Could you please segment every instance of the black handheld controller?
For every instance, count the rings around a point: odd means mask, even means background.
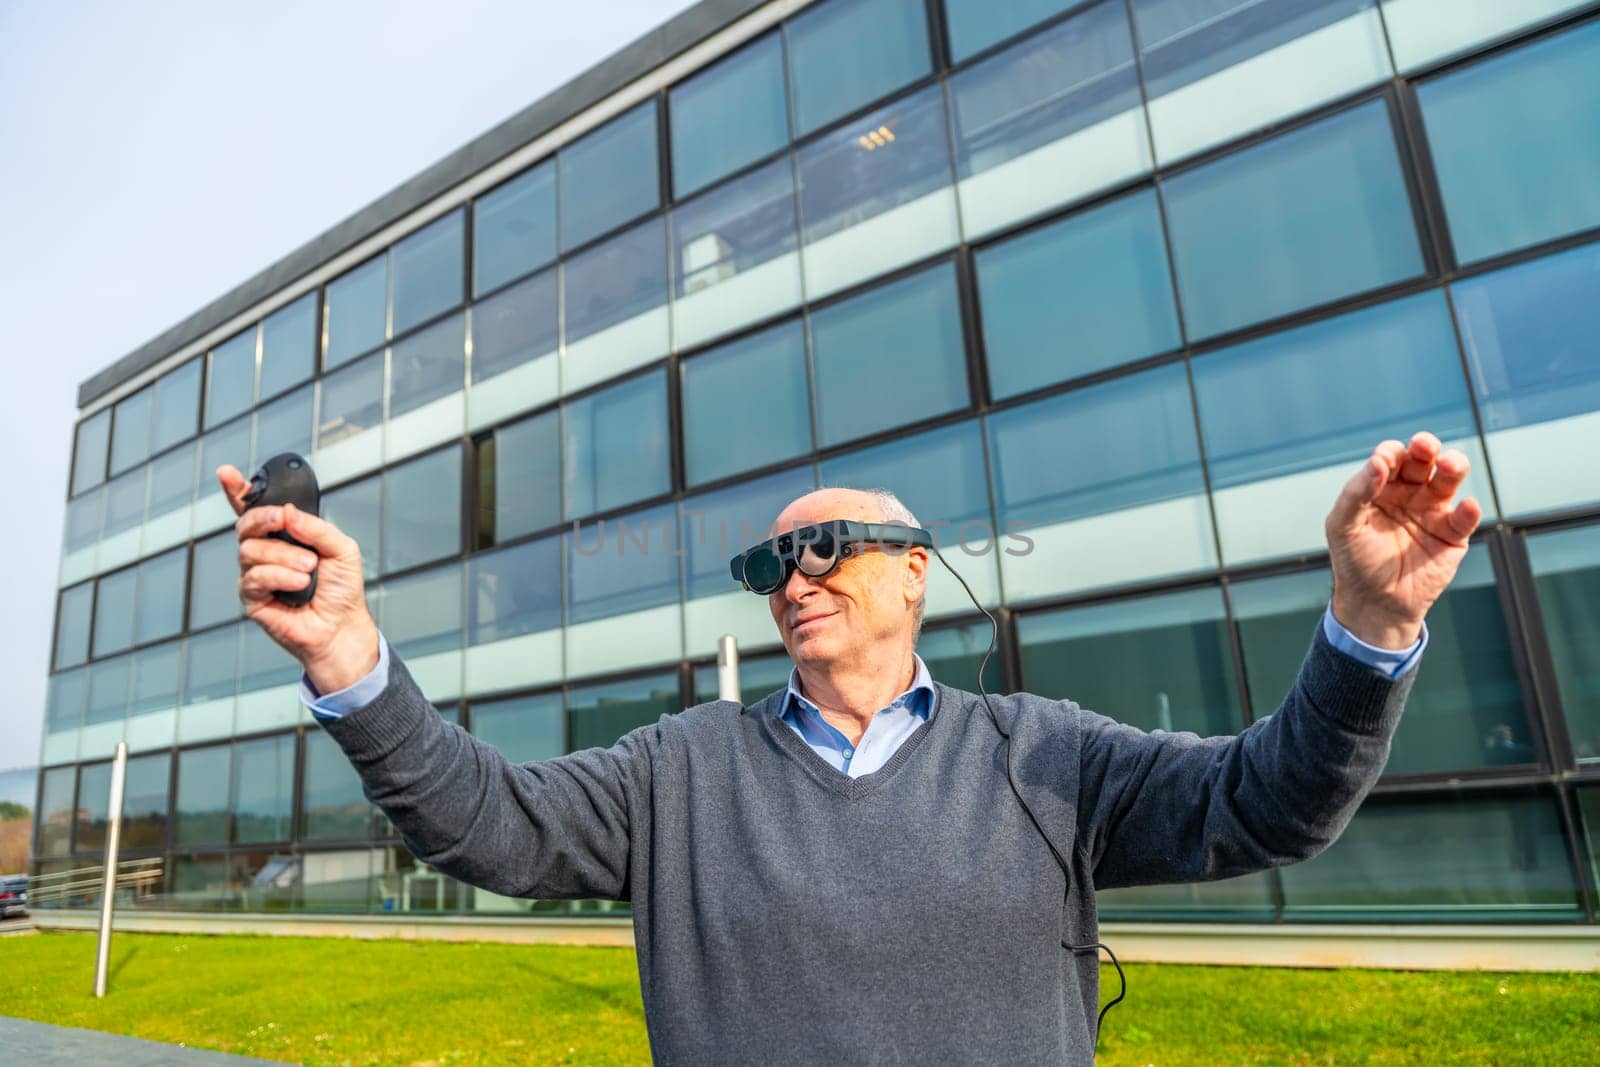
[[[261,506],[292,504],[297,508],[312,515],[320,515],[320,489],[315,475],[307,460],[295,453],[282,453],[266,461],[251,478],[249,490],[243,498],[246,508]],[[280,602],[292,606],[303,606],[314,598],[319,568],[312,571],[307,586],[300,590],[279,590],[274,594]],[[285,530],[271,532],[270,537],[315,552],[315,550],[293,538]]]

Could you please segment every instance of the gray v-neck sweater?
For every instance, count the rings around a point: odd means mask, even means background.
[[[1308,858],[1335,840],[1379,774],[1414,670],[1394,681],[1332,649],[1319,629],[1296,683],[1280,709],[1233,738],[1142,732],[1068,703],[1022,694],[990,698],[1011,743],[1010,773],[1067,868],[1059,863],[1007,782],[1007,745],[976,695],[938,685],[935,710],[880,771],[852,780],[823,761],[779,719],[781,691],[748,708],[724,701],[701,705],[635,730],[611,746],[520,766],[439,718],[395,655],[387,687],[373,703],[326,726],[419,859],[499,894],[544,898],[611,897],[632,901],[643,1000],[653,1055],[662,1063],[1081,1063],[1092,1061],[1099,972],[1096,953],[1063,948],[1097,941],[1094,888],[1224,878]]]

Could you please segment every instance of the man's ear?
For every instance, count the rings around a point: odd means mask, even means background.
[[[924,594],[930,562],[930,553],[925,547],[913,546],[906,552],[905,587],[908,601],[914,602],[922,598]]]

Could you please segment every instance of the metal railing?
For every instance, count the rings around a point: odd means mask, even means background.
[[[104,889],[104,869],[100,865],[53,872],[32,877],[29,886],[30,906],[58,907],[67,906],[76,898],[93,895]],[[164,857],[152,857],[118,862],[114,888],[118,891],[131,890],[136,900],[153,895],[159,890],[164,874]]]

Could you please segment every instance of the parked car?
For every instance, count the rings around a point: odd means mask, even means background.
[[[15,875],[13,876],[0,876],[0,919],[27,914],[28,893],[29,879],[27,875]]]

